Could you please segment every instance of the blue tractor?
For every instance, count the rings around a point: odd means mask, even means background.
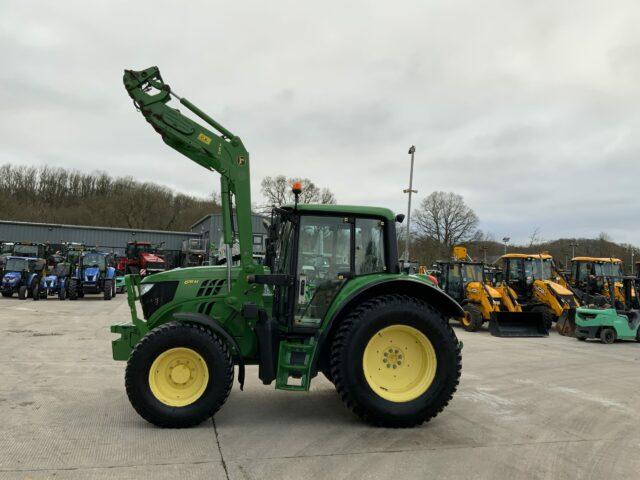
[[[29,257],[9,256],[6,260],[4,273],[0,287],[0,291],[3,297],[10,297],[16,292],[19,299],[23,300],[30,297],[36,300],[40,298],[39,285],[40,287],[40,280],[46,272],[46,261],[43,259]]]
[[[114,266],[113,255],[109,253],[93,251],[86,251],[82,253],[73,275],[69,280],[68,289],[69,299],[73,300],[84,297],[85,293],[103,294],[104,300],[111,300],[116,294],[116,288],[115,281],[116,271]]]
[[[70,278],[71,269],[69,263],[62,262],[55,265],[48,274],[42,277],[39,290],[40,298],[46,299],[51,296],[57,296],[59,300],[65,300],[67,296]]]

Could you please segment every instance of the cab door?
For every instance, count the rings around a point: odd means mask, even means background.
[[[300,217],[294,284],[294,311],[291,325],[294,330],[319,328],[329,307],[346,281],[355,275],[354,262],[355,250],[354,239],[355,220],[349,217],[320,216],[304,215]]]

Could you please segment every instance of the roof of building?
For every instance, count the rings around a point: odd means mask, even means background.
[[[193,232],[158,230],[150,230],[135,228],[108,227],[98,226],[79,225],[61,224],[49,223],[29,222],[9,220],[0,220],[0,224],[12,224],[28,226],[37,226],[59,228],[68,228],[113,231],[136,232],[163,234],[193,235]]]

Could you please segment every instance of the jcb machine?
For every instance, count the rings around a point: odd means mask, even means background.
[[[624,275],[623,270],[623,261],[617,258],[597,257],[576,257],[571,260],[571,273],[569,279],[570,284],[582,296],[583,303],[588,304],[602,304],[609,301],[610,291],[609,282],[612,282],[613,290],[618,309],[625,309],[625,297],[622,279]],[[634,287],[632,287],[630,299],[634,302],[636,296]]]
[[[347,407],[363,419],[379,426],[410,427],[433,418],[448,404],[457,387],[461,370],[461,347],[447,320],[464,315],[460,306],[429,280],[399,272],[395,223],[398,218],[387,208],[323,205],[292,205],[272,210],[266,265],[259,265],[253,258],[249,155],[239,138],[184,98],[179,98],[162,80],[157,67],[141,71],[125,71],[124,84],[137,109],[170,146],[208,170],[220,172],[224,242],[229,253],[237,237],[240,251],[239,264],[184,268],[140,278],[129,274],[126,280],[132,323],[111,326],[121,337],[113,342],[113,358],[127,361],[125,383],[130,402],[141,416],[160,427],[183,427],[195,425],[212,416],[226,401],[234,381],[234,366],[238,366],[238,381],[243,388],[246,364],[258,365],[258,376],[266,386],[274,381],[277,390],[308,391],[312,378],[322,371],[336,388]],[[209,126],[203,126],[167,105],[172,96]],[[141,304],[143,319],[136,312],[137,301]],[[302,192],[298,183],[293,190],[296,197]]]
[[[504,282],[506,286],[511,287],[516,294],[523,311],[537,312],[542,315],[545,326],[549,329],[554,321],[562,323],[569,317],[575,315],[575,310],[579,305],[578,299],[570,289],[562,285],[562,281],[555,270],[552,256],[546,253],[536,254],[511,253],[502,256],[499,260],[502,264]]]
[[[466,248],[458,246],[453,248],[453,258],[449,261],[442,261],[436,262],[439,268],[442,287],[445,292],[461,303],[465,314],[460,320],[464,329],[468,331],[476,331],[480,329],[484,322],[489,322],[489,329],[492,335],[501,337],[548,336],[548,330],[542,321],[541,315],[536,312],[523,312],[517,300],[517,295],[508,286],[501,284],[496,288],[485,278],[485,265],[481,262],[474,262],[468,257]]]

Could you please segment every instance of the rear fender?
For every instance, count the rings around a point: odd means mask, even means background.
[[[202,313],[191,313],[183,312],[181,313],[174,313],[173,318],[178,321],[198,324],[210,330],[223,339],[231,351],[232,355],[238,366],[238,380],[241,390],[243,390],[245,375],[245,363],[239,346],[236,340],[217,322],[211,317]]]
[[[318,337],[318,345],[314,353],[311,368],[311,376],[317,375],[318,369],[323,368],[328,360],[328,355],[333,336],[342,320],[356,305],[376,296],[390,294],[399,294],[413,296],[425,301],[436,308],[447,318],[459,318],[464,316],[464,310],[456,301],[440,289],[420,281],[404,278],[400,279],[396,277],[392,279],[374,281],[353,292],[343,301],[339,308],[332,313]]]
[[[115,268],[111,267],[108,267],[106,271],[106,279],[114,279],[115,275]]]

